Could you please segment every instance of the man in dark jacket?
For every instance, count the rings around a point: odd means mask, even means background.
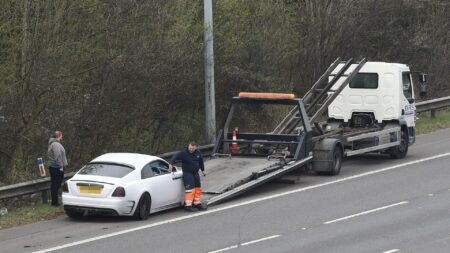
[[[64,148],[61,143],[63,136],[61,131],[55,131],[53,138],[49,138],[48,155],[48,159],[49,163],[48,165],[50,173],[51,181],[51,192],[52,206],[59,206],[58,196],[58,192],[64,177],[64,169],[68,164]]]
[[[194,142],[190,142],[188,146],[174,155],[169,162],[169,171],[172,171],[173,165],[176,161],[181,161],[182,165],[183,176],[183,180],[185,188],[185,210],[190,212],[194,211],[194,207],[203,211],[205,208],[201,203],[202,190],[200,182],[199,169],[202,171],[203,176],[206,176],[203,159],[201,154],[199,150],[197,150],[197,144]]]

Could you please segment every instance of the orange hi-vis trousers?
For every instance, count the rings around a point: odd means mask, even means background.
[[[197,205],[201,204],[201,201],[202,191],[200,187],[195,187],[194,189],[186,190],[185,193],[185,206],[191,206],[192,204]]]
[[[199,187],[195,187],[194,190],[194,199],[193,203],[194,205],[198,205],[201,204],[202,189]]]

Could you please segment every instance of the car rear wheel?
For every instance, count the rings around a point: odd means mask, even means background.
[[[134,213],[134,218],[138,220],[146,220],[148,217],[150,212],[151,202],[150,196],[147,194],[143,194],[140,199],[137,207]]]

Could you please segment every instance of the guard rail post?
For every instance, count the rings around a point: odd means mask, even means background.
[[[47,204],[48,202],[48,190],[44,190],[41,192],[42,202],[42,203]]]
[[[431,109],[430,111],[430,115],[432,119],[435,119],[436,117],[436,109]]]

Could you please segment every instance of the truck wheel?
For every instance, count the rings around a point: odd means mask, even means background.
[[[134,213],[133,216],[136,220],[145,220],[148,218],[150,211],[151,204],[151,200],[149,196],[146,194],[145,194],[141,196],[141,197]]]
[[[400,145],[397,146],[390,149],[390,157],[396,159],[400,159],[405,157],[408,151],[408,141],[409,143],[408,137],[405,131],[401,131],[401,138]]]
[[[333,155],[333,163],[329,165],[331,166],[330,170],[329,175],[338,175],[340,172],[341,167],[342,163],[342,153],[341,148],[337,146],[338,147],[335,147]]]
[[[320,175],[324,175],[331,176],[338,175],[340,172],[343,157],[341,148],[338,146],[336,146],[333,151],[332,160],[332,162],[329,162],[328,165],[328,169],[325,171],[315,171]]]
[[[342,163],[343,155],[343,149],[340,140],[332,138],[328,138],[322,140],[315,143],[313,151],[313,155],[312,168],[315,173],[322,175],[336,175],[340,173]]]

